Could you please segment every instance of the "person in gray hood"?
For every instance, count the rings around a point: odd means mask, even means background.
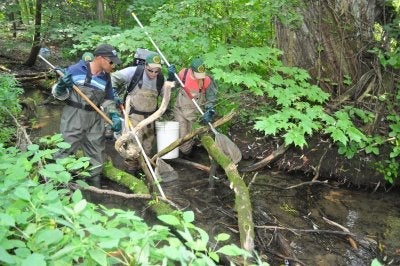
[[[116,107],[110,74],[115,66],[121,62],[114,47],[107,44],[101,44],[94,50],[94,59],[90,61],[81,60],[77,63],[63,70],[64,74],[52,88],[52,93],[56,99],[64,101],[66,105],[63,110],[60,125],[60,130],[65,141],[72,146],[60,154],[59,157],[65,157],[81,148],[85,155],[90,158],[91,164],[91,178],[87,181],[96,186],[100,185],[101,172],[104,161],[105,139],[104,135],[105,127],[105,123],[100,114],[81,97],[73,88],[75,84],[95,105],[104,110],[113,123],[112,127],[114,131],[120,131],[122,125],[119,112]]]
[[[165,88],[174,88],[175,84],[176,83],[164,81],[164,77],[161,71],[162,68],[161,59],[158,53],[151,52],[146,56],[144,64],[128,67],[115,72],[111,76],[113,87],[121,94],[126,95],[125,103],[129,116],[130,123],[134,127],[142,121],[154,113],[158,107],[158,97],[163,94]],[[154,138],[155,132],[153,123],[143,128],[137,133],[139,141],[140,141],[147,156],[153,155]],[[125,162],[129,171],[135,172],[139,169],[138,157],[136,158],[126,159]],[[138,146],[136,149],[138,156],[141,152]]]

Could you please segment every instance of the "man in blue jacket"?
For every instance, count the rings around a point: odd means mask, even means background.
[[[73,88],[75,84],[95,105],[102,109],[109,116],[113,123],[112,128],[115,131],[121,131],[121,120],[115,104],[110,74],[115,66],[121,63],[116,51],[111,45],[105,44],[101,44],[94,50],[94,58],[91,62],[82,60],[64,70],[65,74],[52,88],[52,93],[54,97],[67,103],[63,109],[60,126],[60,130],[65,141],[72,145],[70,148],[61,154],[61,158],[74,153],[81,147],[85,155],[91,159],[91,178],[88,182],[99,187],[102,168],[104,161],[105,139],[104,135],[105,127],[105,122],[101,117]]]

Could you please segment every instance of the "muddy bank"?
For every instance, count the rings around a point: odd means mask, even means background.
[[[385,191],[393,186],[386,182],[382,174],[375,171],[374,164],[379,160],[383,160],[388,157],[389,150],[381,149],[379,156],[366,154],[362,152],[349,159],[344,156],[339,154],[337,148],[331,141],[318,134],[317,134],[307,140],[308,146],[302,149],[292,146],[287,149],[284,153],[280,155],[263,167],[257,170],[277,169],[284,172],[300,174],[309,178],[309,182],[313,179],[318,180],[329,180],[347,186],[354,186],[354,188],[365,188],[374,189],[378,187]],[[244,126],[237,125],[231,126],[230,133],[231,137],[242,151],[243,157],[247,162],[241,164],[239,168],[245,169],[250,166],[261,161],[282,147],[282,140],[274,137],[266,137],[257,132],[243,132]]]

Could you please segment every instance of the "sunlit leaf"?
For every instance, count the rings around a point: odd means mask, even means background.
[[[179,219],[176,216],[172,215],[159,215],[161,216],[157,216],[157,218],[167,224],[176,226],[177,225],[181,224],[180,223]]]

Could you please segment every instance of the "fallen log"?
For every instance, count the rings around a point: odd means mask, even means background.
[[[36,80],[47,79],[49,75],[47,74],[37,74],[39,75],[31,76],[27,76],[15,77],[16,79],[17,80],[22,83],[26,82],[30,82]]]
[[[248,188],[239,174],[236,166],[218,147],[210,136],[205,135],[201,139],[201,143],[208,153],[224,170],[230,183],[230,185],[235,194],[235,209],[237,213],[239,233],[240,235],[240,240],[242,248],[250,252],[252,252],[254,248],[254,225],[252,215],[252,208]]]
[[[279,156],[283,154],[288,150],[289,146],[285,146],[283,143],[282,145],[278,147],[278,149],[273,152],[268,156],[262,160],[249,166],[240,169],[240,172],[248,172],[255,171],[263,167],[264,167],[274,160],[278,158]]]
[[[109,179],[127,188],[136,194],[140,194],[141,195],[146,194],[153,195],[153,202],[155,202],[150,205],[150,209],[157,215],[167,214],[171,214],[174,210],[169,206],[173,206],[179,210],[178,206],[171,201],[165,200],[160,202],[159,198],[150,193],[148,188],[146,184],[140,179],[134,176],[119,169],[114,167],[111,161],[107,161],[103,168],[103,175]],[[168,205],[164,202],[168,201]]]

